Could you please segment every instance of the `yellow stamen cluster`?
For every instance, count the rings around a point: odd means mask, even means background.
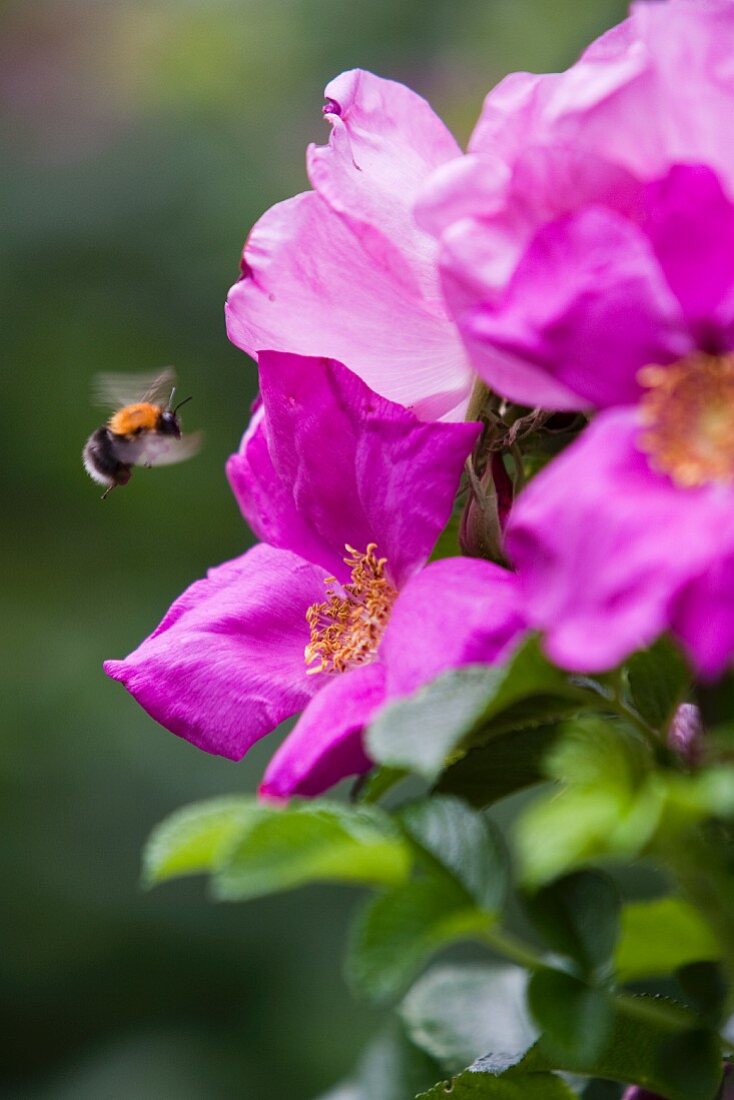
[[[712,481],[730,481],[734,479],[734,354],[720,356],[698,353],[669,366],[647,366],[638,373],[638,380],[647,391],[641,402],[642,431],[638,444],[650,457],[651,466],[668,475],[676,485],[686,488],[699,486]]]
[[[311,633],[310,641],[304,650],[308,674],[323,672],[342,672],[371,661],[387,624],[397,592],[386,573],[387,559],[376,557],[376,544],[371,543],[363,554],[347,544],[347,555],[344,559],[351,572],[351,581],[342,586],[332,577],[327,578],[327,599],[308,608],[306,617]]]

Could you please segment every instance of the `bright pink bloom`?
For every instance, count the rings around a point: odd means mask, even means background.
[[[604,348],[591,347],[590,356],[605,355],[593,394],[579,386],[575,361],[562,366],[558,360],[568,317],[556,290],[542,306],[547,333],[555,316],[554,345],[525,349],[513,330],[520,282],[505,288],[540,227],[574,211],[600,205],[634,221],[641,185],[663,177],[674,164],[706,164],[717,172],[725,193],[734,198],[734,147],[727,139],[734,100],[734,75],[730,44],[734,37],[734,4],[729,0],[670,0],[634,4],[630,18],[595,41],[569,70],[558,75],[511,74],[488,94],[466,156],[436,170],[419,202],[417,220],[440,241],[443,288],[450,311],[460,330],[473,366],[497,392],[524,405],[563,409],[617,401],[619,390],[604,396],[604,380],[625,349],[618,342],[645,341],[644,316],[653,307],[666,313],[665,294],[648,275],[649,255],[635,253],[632,242],[614,258],[626,268],[614,272],[615,289],[625,277],[629,294],[605,305],[608,320],[626,314],[616,333],[609,326]],[[603,280],[606,272],[588,267],[587,281]],[[540,241],[534,247],[532,263],[541,263]],[[581,333],[581,318],[574,318],[574,331]],[[577,307],[585,314],[585,304],[577,297]]]
[[[546,631],[548,652],[562,666],[590,671],[606,669],[669,628],[680,638],[702,676],[716,677],[734,655],[734,208],[707,167],[676,167],[663,179],[642,189],[634,220],[596,205],[558,219],[538,232],[512,278],[504,308],[494,317],[492,338],[558,380],[585,402],[608,406],[575,443],[534,480],[513,507],[507,530],[507,548],[521,573],[533,623]]]
[[[464,462],[478,438],[478,424],[422,423],[409,411],[371,392],[361,380],[337,362],[268,351],[260,356],[262,404],[226,472],[246,519],[265,542],[195,583],[174,604],[156,631],[127,660],[106,662],[106,672],[123,684],[158,722],[207,751],[239,760],[252,744],[286,718],[302,710],[304,714],[269,765],[262,790],[269,795],[317,794],[344,776],[368,769],[360,732],[389,697],[407,694],[449,666],[498,659],[522,628],[515,575],[481,560],[447,559],[425,566],[435,541],[448,520]]]
[[[241,279],[231,288],[226,307],[227,331],[231,341],[254,357],[264,348],[311,356],[326,355],[344,362],[376,392],[414,410],[421,419],[462,419],[473,378],[454,324],[448,318],[439,287],[436,241],[416,225],[412,206],[430,171],[460,155],[458,144],[424,99],[404,86],[357,69],[341,74],[327,86],[324,113],[333,130],[328,146],[309,146],[306,163],[313,190],[275,205],[254,226],[244,248]]]
[[[734,150],[725,139],[734,105],[734,72],[729,45],[734,35],[734,4],[729,0],[670,0],[633,5],[631,18],[596,41],[567,73],[542,76],[515,74],[489,94],[467,156],[436,171],[420,203],[418,218],[440,241],[445,294],[475,368],[495,390],[522,404],[559,409],[604,409],[592,426],[519,497],[507,527],[507,550],[520,571],[533,624],[545,630],[549,654],[564,667],[589,671],[607,669],[669,628],[681,639],[702,676],[716,676],[734,654],[734,249]]]

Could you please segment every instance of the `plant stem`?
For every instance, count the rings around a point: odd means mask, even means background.
[[[535,970],[545,967],[547,964],[543,956],[513,934],[493,926],[489,926],[477,934],[480,941],[490,947],[496,952],[511,961],[530,970]]]

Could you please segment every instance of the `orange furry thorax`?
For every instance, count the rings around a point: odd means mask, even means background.
[[[126,406],[119,410],[108,420],[107,427],[116,435],[129,435],[144,430],[152,430],[157,427],[161,413],[161,407],[146,402],[142,402]]]

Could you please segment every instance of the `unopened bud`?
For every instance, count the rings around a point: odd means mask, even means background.
[[[461,520],[459,540],[462,551],[466,556],[483,558],[495,562],[506,564],[502,546],[502,532],[511,507],[513,488],[500,454],[494,453],[481,477],[470,476],[470,495]]]
[[[680,757],[687,764],[694,766],[700,761],[702,749],[703,729],[701,714],[699,708],[693,704],[683,703],[678,707],[668,730],[667,739],[668,747]]]

